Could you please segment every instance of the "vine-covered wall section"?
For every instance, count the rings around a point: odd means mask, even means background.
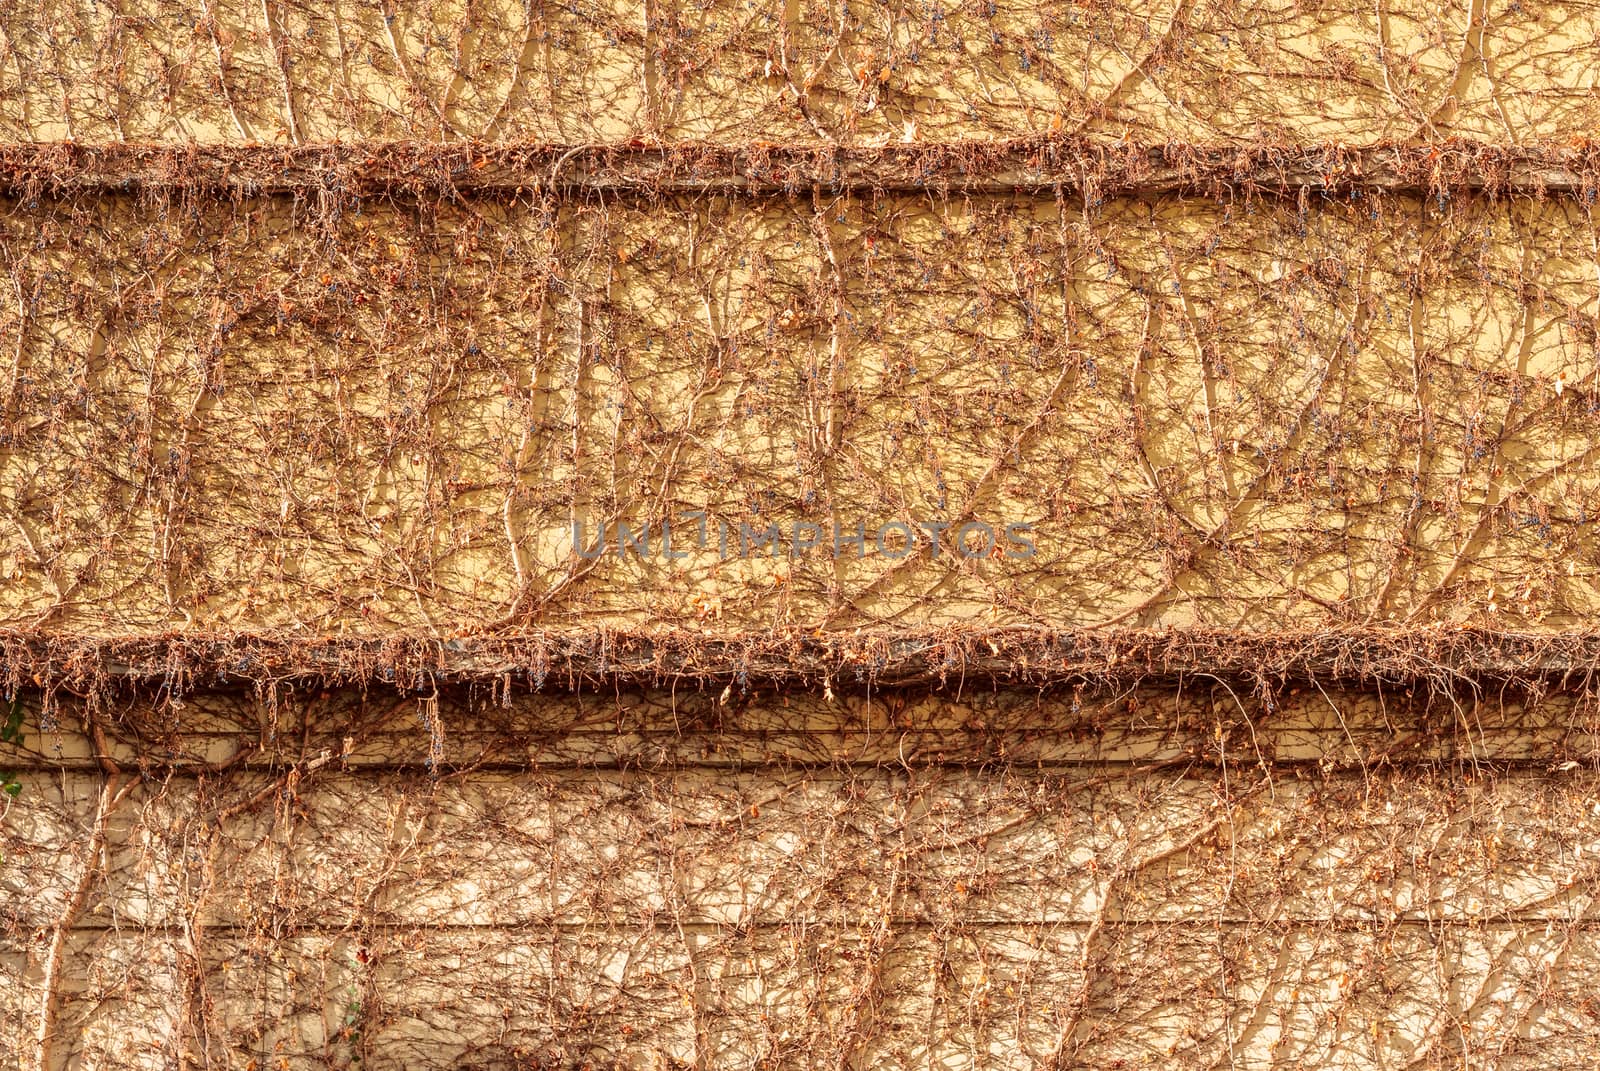
[[[456,0],[436,3],[118,0],[31,0],[0,15],[0,138],[7,141],[309,143],[342,141],[667,142],[862,144],[1076,134],[1141,142],[1251,142],[1284,145],[1474,138],[1505,144],[1588,135],[1600,127],[1591,54],[1600,18],[1591,2],[1297,3],[1286,0],[1136,0],[1132,3],[990,0],[906,4],[802,0],[544,4],[521,0]]]
[[[981,691],[838,696],[650,691],[544,699],[447,690],[420,696],[286,691],[272,708],[247,696],[212,693],[180,703],[63,704],[22,754],[26,790],[6,807],[0,1052],[44,1055],[45,1066],[194,1067],[911,1067],[958,1059],[980,1066],[1179,1067],[1312,1065],[1447,1067],[1472,1062],[1579,1068],[1600,1040],[1593,905],[1600,834],[1596,813],[1594,704],[1568,695],[1428,696],[1303,687],[1262,699],[1198,678],[1181,688],[1086,689],[1054,697]]]
[[[1600,12],[1585,3],[880,3],[189,0],[31,0],[0,13],[0,1066],[59,1069],[1059,1067],[1589,1067],[1600,1041],[1595,907],[1600,451],[1600,148]]]
[[[0,315],[13,347],[2,383],[0,611],[13,628],[107,635],[189,629],[315,635],[701,625],[714,630],[985,626],[1201,626],[1250,630],[1456,625],[1505,630],[1571,630],[1595,610],[1597,256],[1588,196],[1382,193],[1356,187],[1286,196],[1125,195],[1086,205],[1070,195],[849,192],[457,196],[453,199],[244,197],[154,189],[141,196],[67,194],[16,201],[0,223],[0,253],[13,297]],[[618,524],[650,531],[649,554],[619,544]],[[972,521],[994,529],[988,553],[981,530],[956,554],[954,530]],[[920,522],[951,524],[937,551]],[[670,560],[660,542],[663,524],[677,528]]]

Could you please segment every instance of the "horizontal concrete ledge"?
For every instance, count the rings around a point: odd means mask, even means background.
[[[20,196],[152,189],[228,191],[239,195],[512,194],[523,191],[766,192],[855,189],[972,192],[1069,192],[1078,198],[1181,191],[1213,196],[1298,194],[1304,191],[1482,191],[1494,194],[1569,194],[1592,201],[1600,187],[1600,143],[1512,147],[1457,139],[1424,144],[1290,148],[1268,144],[1151,146],[1065,138],[857,147],[763,143],[743,145],[562,145],[370,143],[297,147],[40,143],[0,145],[0,188]]]
[[[950,629],[837,634],[797,631],[724,634],[678,630],[523,631],[449,637],[406,635],[351,637],[240,633],[91,636],[0,629],[0,685],[8,694],[31,689],[91,696],[130,685],[183,694],[251,686],[267,692],[289,682],[321,687],[378,686],[412,693],[468,683],[520,691],[572,692],[629,686],[726,689],[730,697],[752,687],[787,687],[827,694],[889,688],[915,688],[954,692],[975,686],[1053,687],[1194,679],[1225,681],[1255,691],[1293,681],[1453,690],[1521,685],[1544,690],[1588,691],[1600,666],[1600,633],[1517,633],[1443,628],[1260,634],[1215,630]]]

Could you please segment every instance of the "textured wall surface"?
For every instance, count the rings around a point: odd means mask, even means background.
[[[1597,422],[1600,418],[1599,9],[1585,3],[865,2],[29,0],[0,13],[0,1067],[95,1069],[1097,1068],[1589,1068],[1600,1045],[1600,782]],[[973,555],[872,538],[888,521],[1028,529]],[[653,554],[618,553],[619,526],[650,529]],[[772,525],[786,553],[747,547]]]
[[[1600,849],[1592,702],[1418,699],[1306,688],[1265,701],[1198,681],[1182,696],[1156,688],[1042,699],[1009,693],[836,699],[653,693],[577,698],[280,696],[276,706],[216,694],[164,710],[136,702],[93,717],[69,702],[28,743],[24,790],[4,811],[5,1023],[0,1052],[31,1054],[41,1006],[52,1007],[55,1059],[86,1067],[746,1067],[1110,1066],[1583,1067],[1600,1038],[1594,893]]]
[[[1592,216],[1581,200],[1353,193],[1335,198],[1120,197],[1091,207],[1045,196],[927,194],[474,199],[442,204],[92,197],[13,202],[0,234],[14,295],[0,321],[13,344],[0,435],[0,621],[81,634],[190,628],[366,633],[701,623],[713,628],[987,625],[1198,625],[1251,629],[1421,625],[1570,630],[1596,610],[1597,270]],[[1034,556],[952,554],[950,544],[874,547],[871,533],[891,521],[1030,525]],[[652,556],[617,553],[617,524],[652,528]],[[742,538],[776,523],[787,547],[776,557]],[[820,525],[821,547],[792,553],[798,523]],[[676,562],[661,553],[660,525],[677,519]],[[832,541],[866,525],[868,554]],[[694,510],[708,516],[705,546],[694,544]]]
[[[0,15],[0,140],[293,142],[469,139],[579,143],[647,138],[671,141],[868,143],[1077,133],[1158,144],[1167,141],[1365,142],[1468,137],[1508,143],[1587,136],[1600,124],[1592,56],[1600,18],[1591,2],[1322,3],[1185,0],[1130,3],[992,0],[896,4],[794,0],[548,4],[499,0],[406,4],[372,1],[314,5],[214,0],[179,5],[168,0],[31,0]]]

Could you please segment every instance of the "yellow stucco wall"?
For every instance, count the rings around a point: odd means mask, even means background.
[[[1290,1067],[1586,1066],[1596,1045],[1594,710],[1583,665],[1541,697],[1425,664],[1359,687],[1223,675],[1204,652],[1281,633],[1575,637],[1600,609],[1594,426],[1600,406],[1600,249],[1593,224],[1597,10],[1584,4],[798,4],[32,2],[0,11],[0,629],[28,741],[0,752],[23,789],[0,797],[0,1065],[43,1068]],[[678,629],[677,636],[849,637],[1018,627],[1214,629],[1179,674],[984,692],[953,667],[941,689],[884,693],[861,671],[804,693],[731,679],[575,696],[530,696],[537,670],[436,690],[427,675],[337,688],[291,681],[308,666],[246,665],[259,691],[231,693],[174,654],[137,697],[109,686],[92,640],[409,638],[439,653],[476,634]],[[1258,176],[1289,160],[1298,182],[1119,188],[1043,177],[978,189],[915,174],[874,188],[875,149],[944,147],[946,168],[1006,138],[1021,156],[1208,152]],[[855,151],[854,185],[703,189],[562,177],[564,163],[701,146]],[[971,520],[1028,525],[1035,556],[739,555],[739,527]],[[466,191],[378,146],[554,145],[551,177]],[[704,514],[712,537],[682,558],[574,554],[571,530],[660,523]],[[137,185],[63,150],[59,188],[19,164],[60,141],[156,153],[155,184]],[[329,143],[389,174],[357,196],[346,171],[309,169],[275,193],[271,151]],[[1329,146],[1411,147],[1405,188],[1385,189]],[[1537,166],[1491,197],[1462,162],[1525,149]],[[185,173],[189,146],[228,174],[220,191]],[[1585,166],[1546,189],[1542,161]]]
[[[1592,216],[1582,199],[1357,193],[1331,198],[1118,197],[1093,208],[1045,196],[900,194],[467,198],[455,204],[352,202],[333,210],[273,197],[226,201],[84,196],[13,203],[0,228],[14,290],[0,323],[11,343],[0,464],[0,621],[75,633],[202,629],[374,635],[397,629],[445,635],[525,622],[560,628],[689,624],[718,629],[1124,624],[1243,628],[1462,625],[1507,629],[1572,630],[1596,610],[1595,479],[1597,260]],[[872,546],[871,533],[894,520],[1030,524],[1034,557],[958,557],[926,538],[903,560]],[[651,556],[616,553],[617,523],[653,529]],[[789,546],[776,558],[740,538],[774,523]],[[820,547],[794,553],[794,524],[821,525]],[[679,561],[661,554],[660,525],[677,519]],[[592,562],[574,553],[574,524],[591,552],[603,527],[608,550]],[[866,525],[869,553],[832,541]]]
[[[82,0],[35,0],[0,15],[0,140],[293,142],[469,139],[579,143],[647,138],[731,143],[805,141],[863,144],[911,137],[932,140],[1076,133],[1148,143],[1262,140],[1286,144],[1478,137],[1503,144],[1587,136],[1596,128],[1595,8],[1582,2],[1447,3],[1139,2],[1130,4],[978,0],[905,6],[864,2],[518,3],[513,0],[411,4],[368,2],[306,5],[207,0],[188,5],[136,0],[113,5]]]

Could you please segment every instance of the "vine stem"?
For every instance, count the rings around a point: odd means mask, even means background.
[[[107,827],[110,816],[139,782],[134,780],[121,785],[121,772],[104,755],[101,759],[112,767],[101,792],[95,820],[82,870],[75,886],[55,924],[46,958],[39,1012],[35,1030],[34,1070],[49,1071],[58,1065],[53,1056],[53,1046],[60,1001],[59,989],[66,944],[99,874],[107,839]]]

